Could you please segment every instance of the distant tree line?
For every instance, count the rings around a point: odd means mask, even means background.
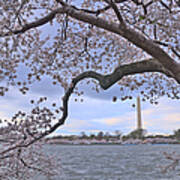
[[[147,135],[147,130],[143,129],[137,129],[132,131],[126,135],[123,135],[121,131],[119,130],[115,130],[113,134],[111,134],[108,132],[106,132],[100,131],[96,134],[91,133],[90,135],[86,134],[85,130],[84,132],[83,130],[80,135],[70,135],[66,136],[64,135],[60,135],[53,137],[50,138],[53,139],[58,139],[60,138],[69,139],[73,140],[74,138],[85,139],[95,139],[100,140],[104,139],[108,141],[109,140],[118,140],[122,139],[124,142],[124,140],[133,139],[138,139],[155,138],[169,138],[176,139],[180,140],[180,129],[174,130],[173,134],[167,135],[159,135],[161,134],[153,135]]]
[[[113,135],[108,132],[105,132],[105,133],[102,131],[100,131],[96,134],[91,133],[89,136],[85,134],[87,133],[83,132],[85,131],[81,132],[81,134],[80,138],[85,139],[95,139],[99,140],[104,139],[108,140],[111,139],[120,139],[122,135],[121,131],[117,130],[116,129],[114,133],[113,134]]]

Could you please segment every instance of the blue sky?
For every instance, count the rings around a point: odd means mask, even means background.
[[[71,98],[69,108],[69,116],[65,124],[56,131],[53,135],[60,134],[79,134],[84,130],[87,134],[96,133],[100,131],[113,133],[116,130],[120,130],[124,134],[128,133],[136,128],[136,108],[132,108],[132,104],[136,102],[136,97],[132,100],[127,101],[123,102],[119,100],[112,102],[112,98],[114,95],[118,95],[118,90],[115,85],[114,87],[107,91],[98,94],[90,90],[86,89],[83,98],[85,102],[75,102],[73,97]],[[172,131],[180,128],[180,113],[179,109],[180,105],[180,101],[165,98],[161,98],[158,105],[152,105],[148,102],[141,102],[142,110],[143,129],[144,128],[151,134],[170,134],[174,132]],[[60,103],[63,91],[57,86],[51,85],[49,78],[45,78],[39,83],[35,83],[27,94],[28,95],[22,95],[15,87],[11,87],[11,90],[7,93],[5,97],[0,97],[0,118],[7,118],[11,117],[14,113],[21,109],[26,111],[30,110],[30,99],[35,99],[44,96],[48,96],[50,103],[58,100]]]
[[[89,97],[85,97],[84,103],[76,103],[72,101],[70,107],[70,115],[65,126],[61,128],[56,132],[73,133],[78,133],[82,131],[89,133],[95,133],[102,130],[103,131],[113,132],[116,130],[120,130],[124,134],[128,133],[136,128],[136,109],[131,106],[136,99],[131,100],[133,101],[121,102],[120,100],[114,103],[110,100],[106,100],[95,98]],[[159,134],[168,134],[172,133],[174,129],[180,128],[180,113],[179,108],[180,102],[161,98],[158,105],[152,105],[148,102],[144,103],[141,103],[142,109],[142,120],[143,128],[147,129],[148,133]]]

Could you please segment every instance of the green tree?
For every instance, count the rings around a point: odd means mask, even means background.
[[[82,139],[86,139],[87,137],[86,133],[84,131],[82,132],[81,133],[81,137]]]
[[[174,132],[174,137],[178,139],[179,141],[180,139],[180,129],[176,130]]]
[[[142,129],[138,129],[136,130],[135,130],[131,132],[127,135],[128,138],[139,139],[143,139],[145,135],[147,132],[146,130]]]
[[[104,139],[105,137],[106,141],[110,141],[109,140],[111,136],[112,135],[108,132],[107,131],[104,135]]]
[[[95,134],[90,134],[90,139],[94,139],[95,138]]]
[[[115,130],[115,135],[117,139],[120,139],[122,135],[121,131],[119,130]]]
[[[104,135],[104,134],[101,130],[99,133],[98,131],[97,138],[99,140],[103,139]]]

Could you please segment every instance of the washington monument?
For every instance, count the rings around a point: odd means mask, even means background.
[[[142,129],[142,125],[141,114],[141,109],[140,98],[138,95],[137,100],[137,127],[138,131],[140,129]]]

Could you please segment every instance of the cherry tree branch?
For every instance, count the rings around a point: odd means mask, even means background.
[[[21,163],[25,166],[23,167],[28,167],[26,168],[30,169],[41,172],[41,173],[46,174],[46,170],[45,172],[43,169],[36,167],[32,166],[25,162],[26,161],[22,158],[20,158]]]
[[[76,9],[77,10],[78,10],[91,14],[95,14],[97,16],[102,13],[110,9],[111,8],[113,8],[114,9],[116,14],[119,14],[118,9],[116,5],[117,4],[118,4],[128,1],[126,0],[114,0],[114,2],[108,0],[104,0],[105,2],[109,4],[110,5],[105,6],[105,7],[95,10],[91,10],[82,8],[78,8],[74,6],[70,6]],[[61,4],[63,6],[67,6],[69,5],[65,2],[61,0],[56,0],[56,2]]]
[[[1,37],[5,35],[7,36],[8,35],[22,33],[32,28],[38,27],[49,22],[50,21],[54,19],[55,15],[59,13],[60,14],[65,13],[69,16],[77,20],[88,23],[95,26],[113,33],[117,34],[131,42],[138,47],[142,49],[156,59],[167,69],[173,74],[176,81],[180,84],[180,63],[177,62],[170,57],[160,46],[153,42],[153,40],[148,38],[133,28],[129,26],[119,26],[119,24],[105,20],[102,18],[97,17],[91,14],[78,10],[72,6],[69,5],[60,0],[59,1],[63,7],[59,8],[58,8],[50,13],[46,16],[34,22],[30,23],[26,25],[21,29],[10,32],[0,36]]]
[[[167,70],[155,59],[147,59],[149,60],[144,60],[139,62],[123,65],[117,67],[111,74],[107,75],[103,75],[93,71],[90,71],[84,72],[79,75],[73,79],[70,86],[67,90],[65,94],[62,99],[63,103],[61,110],[63,111],[62,116],[55,125],[54,125],[47,131],[46,131],[37,137],[33,137],[35,138],[26,144],[24,141],[1,152],[0,151],[0,155],[2,155],[13,150],[18,148],[27,147],[39,140],[55,131],[57,128],[64,124],[66,119],[68,115],[68,105],[69,99],[73,92],[77,84],[81,81],[85,79],[90,78],[94,79],[98,81],[101,88],[105,90],[109,88],[117,82],[121,80],[124,76],[131,75],[148,72],[159,72],[164,74],[169,77],[173,77],[173,75]]]
[[[119,26],[119,24],[112,22],[107,21],[101,18],[99,18],[84,12],[78,11],[69,6],[67,7],[63,7],[67,10],[65,10],[69,16],[80,21],[86,22],[108,31],[119,35],[125,38],[131,42],[138,47],[142,49],[158,60],[164,67],[172,72],[177,82],[180,83],[180,64],[173,60],[164,50],[160,48],[160,46],[154,43],[153,40],[149,39],[139,32],[129,26]]]
[[[165,158],[172,161],[173,162],[168,165],[164,167],[162,167],[162,169],[164,173],[168,171],[170,169],[174,170],[178,165],[180,161],[180,156],[178,156],[174,153],[176,152],[170,153],[163,152],[165,153],[163,153],[165,157]]]
[[[111,0],[104,0],[105,2],[111,6],[115,13],[121,25],[125,26],[125,23],[121,14],[116,4]]]
[[[154,40],[154,42],[165,47],[168,47],[170,45],[167,43],[156,40]],[[176,48],[171,47],[172,52],[180,59],[180,54],[174,49]]]
[[[149,5],[150,6],[154,1],[149,1],[148,3],[144,4],[143,1],[133,0],[132,1],[138,6],[142,6],[142,7],[144,11],[144,15],[148,14],[147,13],[147,9]]]
[[[44,17],[32,22],[25,25],[21,28],[16,30],[10,30],[9,32],[0,34],[0,37],[10,36],[14,34],[18,34],[23,33],[29,30],[40,26],[48,23],[54,19],[56,14],[60,13],[59,14],[65,13],[64,12],[63,8],[58,8],[55,10],[51,11],[48,15],[44,16]]]

